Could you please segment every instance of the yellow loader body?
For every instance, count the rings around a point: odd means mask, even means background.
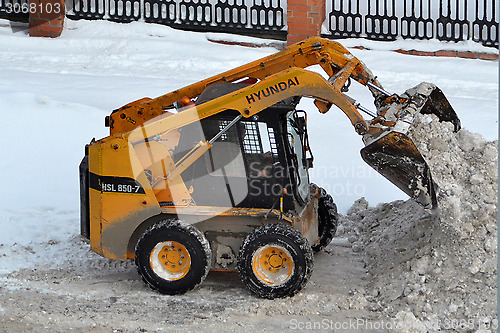
[[[386,92],[371,71],[339,43],[319,38],[309,38],[282,51],[153,99],[145,98],[128,104],[114,111],[106,120],[111,135],[88,145],[81,167],[82,234],[90,239],[92,249],[103,256],[117,260],[135,259],[143,277],[153,289],[170,294],[186,292],[203,280],[209,270],[238,270],[244,283],[259,296],[271,298],[294,295],[306,283],[312,267],[311,249],[321,250],[332,240],[337,224],[336,205],[324,190],[309,182],[308,169],[313,167],[313,158],[307,134],[307,119],[305,112],[295,109],[301,97],[313,98],[319,112],[326,114],[334,104],[346,115],[366,146],[361,152],[363,159],[411,197],[429,209],[436,206],[434,186],[427,164],[407,134],[417,113],[434,113],[443,121],[452,121],[458,131],[461,123],[441,91],[432,84],[423,83],[399,96]],[[346,94],[352,80],[367,87],[374,97],[376,112],[370,112]],[[317,64],[325,71],[326,78],[305,68]],[[369,114],[371,119],[362,118],[361,111]]]

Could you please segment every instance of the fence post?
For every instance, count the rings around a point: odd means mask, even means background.
[[[287,0],[287,23],[288,27],[287,44],[289,45],[312,36],[319,36],[321,33],[321,28],[326,16],[326,0]]]
[[[30,7],[29,22],[29,35],[33,37],[57,37],[61,35],[63,27],[65,12],[65,0],[29,0]]]

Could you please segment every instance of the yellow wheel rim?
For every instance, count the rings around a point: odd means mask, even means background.
[[[284,247],[277,245],[267,245],[258,249],[254,254],[252,258],[252,268],[255,275],[264,283],[268,285],[277,286],[284,284],[289,280],[293,273],[294,269],[294,263],[291,255]]]
[[[153,270],[160,278],[171,281],[182,279],[189,271],[191,266],[191,258],[189,253],[185,246],[180,243],[173,241],[165,241],[157,244],[153,249],[150,255],[150,263]]]

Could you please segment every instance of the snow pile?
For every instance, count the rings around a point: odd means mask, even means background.
[[[434,115],[421,115],[417,119],[410,135],[428,163],[438,188],[439,215],[431,215],[413,201],[397,201],[368,208],[368,203],[362,198],[356,202],[342,221],[354,251],[366,253],[367,266],[372,276],[371,290],[367,291],[367,298],[371,303],[370,308],[410,325],[418,332],[434,331],[439,329],[447,331],[496,329],[497,253],[497,199],[498,141],[487,141],[479,135],[463,129],[454,134],[451,123],[440,123]]]
[[[470,238],[471,234],[480,233],[483,226],[496,239],[498,160],[498,141],[487,142],[482,136],[463,129],[457,133],[453,133],[453,125],[448,122],[440,123],[435,116],[418,117],[416,125],[410,135],[414,140],[416,145],[428,162],[435,181],[439,189],[438,196],[439,205],[443,224],[457,232],[461,239]],[[496,249],[496,244],[492,247]]]

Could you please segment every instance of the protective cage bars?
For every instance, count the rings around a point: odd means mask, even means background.
[[[497,0],[328,0],[331,9],[327,15],[328,33],[321,36],[331,39],[357,37],[386,41],[392,41],[400,36],[406,39],[418,39],[423,40],[437,38],[438,40],[455,42],[467,40],[473,40],[487,46],[498,48],[498,20],[496,8]]]
[[[72,19],[105,19],[125,23],[142,19],[147,22],[161,24],[188,30],[223,32],[240,32],[275,35],[285,37],[287,32],[283,30],[285,26],[285,18],[286,2],[282,0],[190,0],[67,0],[68,11],[66,16]]]

